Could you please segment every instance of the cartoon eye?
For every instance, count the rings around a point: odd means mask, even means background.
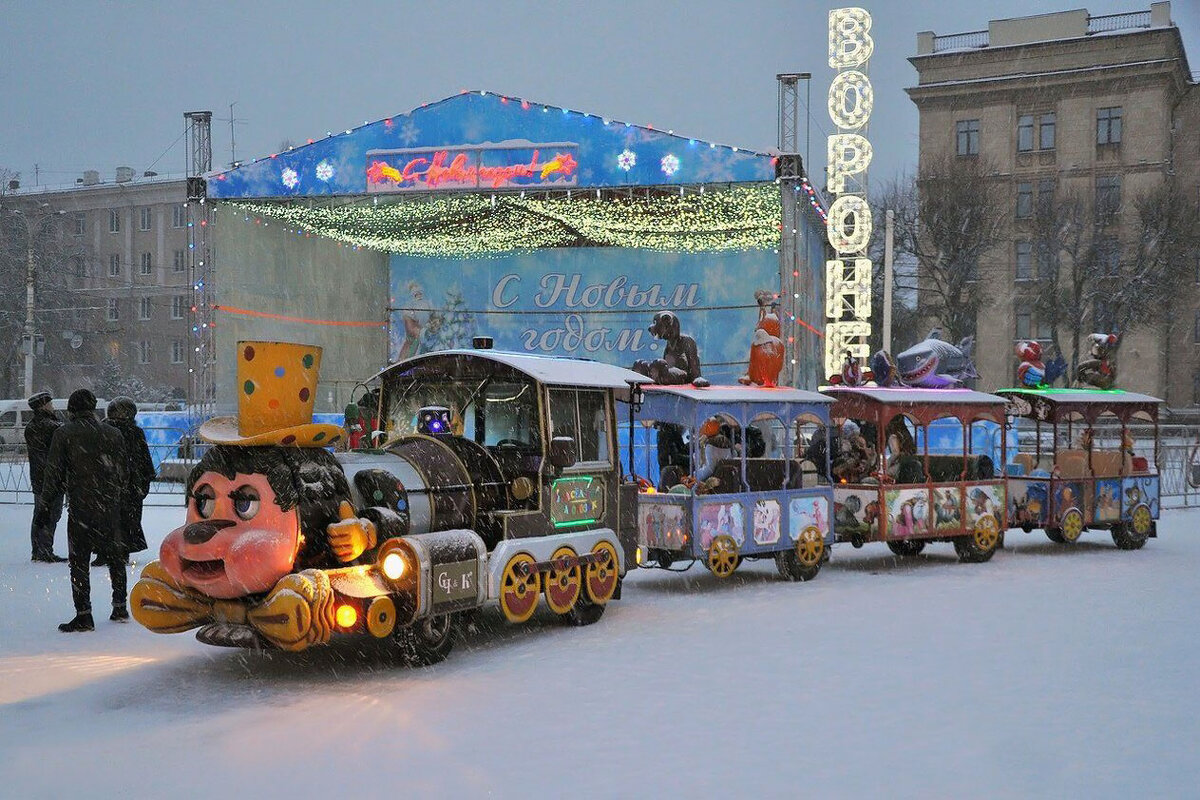
[[[196,513],[203,519],[209,519],[215,510],[216,496],[215,492],[210,485],[205,484],[193,491],[193,499],[195,503]]]
[[[260,499],[257,491],[249,486],[242,486],[230,495],[233,502],[235,512],[241,520],[249,520],[256,516],[260,506]]]

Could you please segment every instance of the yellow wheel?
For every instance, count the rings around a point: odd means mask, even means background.
[[[1133,533],[1140,537],[1148,537],[1152,530],[1153,522],[1152,516],[1149,507],[1144,504],[1139,504],[1134,510],[1131,516],[1131,526]]]
[[[1076,543],[1082,534],[1084,526],[1083,517],[1082,513],[1076,508],[1071,508],[1066,511],[1062,517],[1060,523],[1060,535],[1065,543],[1071,544]]]
[[[619,559],[616,549],[610,542],[602,541],[594,546],[592,553],[598,558],[593,562],[588,564],[584,578],[584,585],[588,600],[595,604],[603,605],[609,601],[615,594],[619,579]]]
[[[574,549],[568,546],[564,546],[557,549],[550,558],[551,566],[545,575],[544,592],[548,606],[555,614],[565,614],[574,606],[580,595],[582,586],[582,572]]]
[[[992,514],[985,514],[976,521],[972,537],[975,545],[980,551],[990,551],[995,549],[999,540],[999,526]]]
[[[392,634],[396,624],[397,614],[395,604],[389,596],[383,595],[373,599],[366,614],[367,627],[370,633],[377,638],[383,638]]]
[[[799,565],[803,568],[807,569],[820,568],[825,552],[825,542],[820,530],[814,526],[809,526],[802,529],[795,543],[796,554]]]
[[[732,575],[738,564],[739,558],[737,545],[733,538],[727,535],[719,535],[712,540],[707,556],[706,563],[711,572],[719,578],[726,578]]]
[[[536,560],[527,553],[520,553],[510,558],[505,566],[502,576],[499,601],[501,609],[508,620],[514,623],[526,622],[532,615],[537,607],[541,581],[535,566]]]

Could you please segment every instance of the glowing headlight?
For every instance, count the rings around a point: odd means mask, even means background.
[[[358,614],[355,608],[349,605],[341,605],[337,608],[335,616],[337,625],[342,628],[347,629],[354,626],[358,618]]]
[[[404,574],[406,567],[404,559],[399,552],[390,552],[382,560],[381,568],[385,576],[390,580],[394,581],[398,579]]]

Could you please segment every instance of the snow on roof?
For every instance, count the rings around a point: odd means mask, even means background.
[[[1057,404],[1073,404],[1077,405],[1088,404],[1119,405],[1138,404],[1161,404],[1162,400],[1152,396],[1123,390],[1079,389],[1060,389],[1056,388],[1042,389],[1011,388],[997,390],[997,394],[1004,396],[1017,395],[1032,397],[1040,397]]]
[[[676,395],[701,404],[711,404],[730,405],[740,403],[792,403],[825,404],[832,403],[833,399],[818,393],[788,387],[714,386],[699,388],[689,385],[672,386],[652,385],[643,387],[647,396],[657,393]]]
[[[545,356],[486,349],[454,349],[425,354],[390,366],[379,373],[376,377],[401,367],[413,366],[425,361],[450,357],[465,357],[496,362],[510,367],[529,376],[542,383],[552,385],[618,389],[627,390],[630,383],[646,384],[650,381],[647,377],[626,368],[601,362],[567,357]]]
[[[832,386],[822,388],[821,392],[829,394],[836,398],[840,396],[855,396],[886,404],[930,404],[937,405],[966,404],[1003,405],[1007,402],[1001,397],[968,389],[929,389],[898,387],[844,387]]]

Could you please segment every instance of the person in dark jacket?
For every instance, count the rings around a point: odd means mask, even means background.
[[[48,505],[40,500],[46,460],[54,432],[62,424],[53,409],[52,398],[48,392],[40,392],[29,399],[28,403],[33,412],[33,417],[23,431],[27,447],[31,484],[34,495],[34,508],[31,529],[32,562],[60,563],[68,560],[63,557],[53,553],[53,542],[56,528],[62,513],[61,499],[55,505]]]
[[[114,550],[119,533],[120,503],[125,489],[127,464],[124,440],[118,429],[101,423],[95,416],[96,398],[89,390],[79,389],[71,394],[68,404],[69,421],[53,433],[41,495],[47,502],[60,501],[65,492],[69,500],[68,519],[68,541],[72,592],[76,615],[72,620],[59,626],[60,632],[94,631],[90,597],[89,563],[94,550],[109,557],[109,571],[112,584],[113,611],[110,619],[123,622],[129,618],[126,595],[127,577],[123,561]]]
[[[127,479],[120,506],[120,525],[118,541],[118,553],[121,562],[126,562],[129,554],[148,549],[142,525],[143,501],[156,474],[144,431],[135,421],[137,413],[136,403],[130,397],[117,397],[108,403],[105,423],[120,431],[124,440],[127,465]],[[91,566],[103,566],[107,564],[105,555],[99,554]]]

